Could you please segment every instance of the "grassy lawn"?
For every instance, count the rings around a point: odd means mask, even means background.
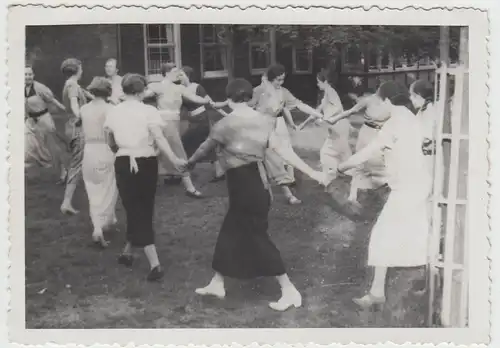
[[[417,291],[424,280],[424,271],[420,269],[391,270],[388,288],[388,302],[383,310],[376,312],[360,311],[351,301],[352,297],[362,295],[370,281],[370,272],[364,267],[371,226],[382,206],[387,192],[383,190],[361,197],[365,209],[356,219],[342,204],[347,195],[349,181],[337,178],[329,194],[309,180],[298,175],[297,195],[305,202],[300,206],[288,206],[280,192],[275,190],[275,199],[270,216],[270,233],[281,252],[292,280],[304,297],[303,307],[281,313],[268,309],[268,302],[280,298],[279,286],[274,279],[259,279],[251,281],[228,280],[227,297],[224,301],[197,296],[193,289],[205,285],[212,276],[211,259],[218,231],[227,207],[225,183],[209,184],[212,174],[208,164],[196,168],[194,180],[208,197],[203,200],[193,200],[185,196],[181,187],[158,186],[155,221],[158,251],[166,274],[161,283],[149,283],[144,279],[149,267],[143,253],[131,270],[117,264],[116,259],[124,242],[125,221],[122,205],[117,204],[121,232],[109,232],[106,237],[112,242],[107,250],[96,250],[90,246],[91,227],[83,184],[77,192],[74,205],[82,211],[77,217],[63,217],[58,210],[63,194],[63,187],[55,185],[56,175],[49,170],[31,169],[26,176],[26,328],[226,328],[249,327],[263,328],[348,327],[417,327],[425,325],[426,295]],[[297,152],[313,166],[318,166],[318,151],[326,135],[323,129],[310,127],[294,138]],[[353,143],[358,134],[353,131]]]

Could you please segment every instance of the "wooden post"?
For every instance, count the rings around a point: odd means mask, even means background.
[[[225,32],[226,54],[226,60],[228,75],[228,82],[234,79],[234,25],[227,25],[226,28]]]

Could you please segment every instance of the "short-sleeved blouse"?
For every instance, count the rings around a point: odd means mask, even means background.
[[[28,115],[37,114],[41,112],[47,111],[47,104],[52,102],[54,100],[54,96],[51,90],[46,86],[41,83],[34,81],[30,87],[25,89],[25,110]]]
[[[86,144],[93,143],[105,143],[106,138],[105,137],[104,125],[106,121],[107,116],[109,112],[113,107],[113,106],[107,103],[101,103],[91,102],[81,107],[80,113],[81,111],[82,126],[85,142]]]
[[[214,125],[211,132],[210,137],[221,145],[219,161],[225,170],[234,168],[254,162],[263,161],[271,132],[273,128],[273,122],[269,117],[258,112],[247,106],[242,106],[237,109]]]
[[[263,83],[263,87],[259,93],[260,95],[258,98],[257,103],[256,110],[267,115],[275,116],[279,116],[282,109],[284,107],[288,109],[292,109],[298,106],[300,102],[297,98],[296,99],[290,91],[283,87],[276,88],[269,83]]]
[[[76,97],[80,107],[84,105],[87,101],[86,95],[83,90],[78,83],[74,80],[68,79],[65,83],[62,94],[62,102],[66,109],[66,110],[71,117],[77,117],[72,113],[71,104],[71,98]]]
[[[163,81],[157,83],[153,83],[148,87],[157,97],[157,107],[165,121],[172,120],[180,120],[180,111],[182,106],[183,100],[182,96],[183,94],[184,86],[175,84],[165,78]]]
[[[127,100],[111,108],[107,115],[104,126],[106,130],[112,132],[116,143],[119,149],[116,155],[119,156],[144,157],[153,157],[157,155],[157,150],[154,139],[150,131],[151,126],[162,126],[163,122],[158,110],[152,106],[147,105],[135,100]]]
[[[343,107],[339,96],[335,89],[328,85],[324,92],[322,103],[321,102],[322,107],[322,111],[325,117],[330,117],[338,113],[343,111]]]
[[[387,113],[386,108],[381,105],[383,101],[375,95],[371,95],[373,96],[366,97],[367,106],[364,114],[365,122],[370,123],[381,126],[390,118],[390,113]]]

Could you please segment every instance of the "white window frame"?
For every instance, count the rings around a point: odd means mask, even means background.
[[[143,25],[144,52],[145,75],[151,77],[151,76],[161,78],[161,73],[150,74],[149,67],[149,57],[148,48],[152,48],[156,47],[163,48],[173,48],[174,54],[174,62],[178,67],[182,66],[181,45],[180,24],[156,23],[148,23]],[[174,41],[171,43],[152,43],[148,41],[148,31],[147,26],[153,24],[163,24],[167,26],[171,27],[173,39]]]
[[[259,47],[263,45],[269,45],[268,58],[268,65],[276,64],[276,33],[275,28],[271,28],[268,33],[269,33],[269,37],[267,41],[251,41],[249,44],[248,55],[249,53],[249,70],[251,73],[251,75],[261,75],[267,72],[267,67],[263,68],[254,68],[252,60],[252,51],[253,47]]]
[[[311,48],[307,49],[308,51],[308,69],[306,70],[299,70],[297,66],[297,50],[299,49],[296,45],[292,45],[292,68],[293,74],[302,75],[312,74],[313,70],[313,49]]]
[[[223,78],[228,78],[228,72],[227,68],[223,70],[205,70],[203,62],[204,58],[204,53],[205,47],[218,47],[220,46],[228,48],[224,43],[207,43],[203,42],[203,25],[207,24],[201,24],[197,27],[199,27],[199,35],[200,41],[199,39],[200,53],[200,71],[202,75],[202,78],[206,79]]]

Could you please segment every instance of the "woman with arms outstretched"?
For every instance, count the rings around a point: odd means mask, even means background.
[[[390,81],[381,85],[377,93],[382,102],[379,110],[389,115],[388,120],[370,143],[338,167],[340,173],[357,166],[382,152],[386,162],[388,183],[391,191],[371,233],[368,256],[368,266],[374,267],[374,278],[370,289],[364,297],[354,299],[355,303],[364,308],[385,303],[386,297],[385,290],[388,267],[416,267],[426,265],[430,219],[428,205],[432,187],[432,176],[427,167],[426,155],[423,146],[426,135],[425,125],[407,108],[410,98],[405,87]]]
[[[302,302],[302,297],[290,280],[279,252],[268,234],[268,215],[272,198],[264,163],[267,148],[271,148],[288,163],[322,184],[326,185],[326,175],[313,170],[298,157],[289,146],[284,146],[274,132],[275,123],[273,119],[252,109],[247,103],[252,97],[252,85],[244,79],[234,79],[226,88],[230,106],[233,111],[214,126],[209,137],[199,148],[188,161],[186,168],[191,168],[210,151],[216,146],[221,146],[221,163],[226,170],[226,179],[229,195],[229,207],[218,237],[212,264],[215,274],[207,286],[195,290],[199,295],[213,295],[220,298],[225,298],[224,278],[228,277],[246,279],[267,276],[275,276],[281,287],[281,298],[276,302],[269,303],[271,308],[280,311],[285,310],[291,306],[300,307]]]

